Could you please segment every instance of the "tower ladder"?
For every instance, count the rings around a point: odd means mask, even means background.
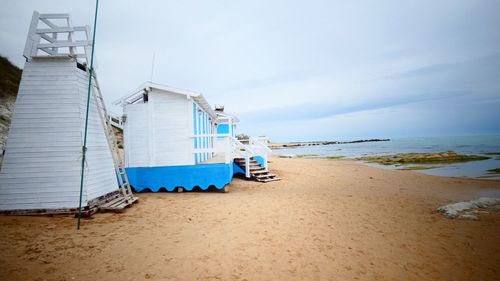
[[[115,170],[118,180],[119,188],[127,206],[133,203],[139,199],[133,196],[132,190],[129,182],[125,167],[125,164],[119,150],[117,142],[105,103],[100,89],[99,84],[95,70],[92,71],[93,79],[93,95],[101,122],[103,126],[105,133],[108,145],[111,152],[114,163]],[[91,74],[90,73],[87,67],[87,73]]]

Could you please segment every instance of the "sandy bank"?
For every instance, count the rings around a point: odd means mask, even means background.
[[[228,194],[208,192],[139,194],[141,202],[123,214],[98,214],[93,219],[84,221],[80,233],[75,230],[75,220],[67,217],[12,217],[0,216],[0,274],[3,280],[74,280],[91,279],[114,280],[195,280],[354,280],[492,280],[500,278],[500,213],[483,214],[478,221],[450,220],[433,211],[438,207],[451,202],[468,200],[484,196],[500,196],[500,182],[435,177],[408,171],[382,170],[343,160],[272,158],[271,168],[284,180],[266,184],[235,179]]]

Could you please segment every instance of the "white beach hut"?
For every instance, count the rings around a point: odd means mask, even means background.
[[[222,115],[211,108],[204,96],[198,93],[149,82],[143,84],[130,94],[114,103],[123,106],[124,147],[127,172],[131,185],[136,191],[149,190],[154,192],[164,189],[168,191],[179,190],[191,190],[196,187],[206,191],[210,186],[227,191],[234,173],[243,173],[249,178],[260,173],[261,180],[271,180],[276,177],[267,171],[267,163],[261,166],[253,157],[258,157],[267,159],[267,155],[270,151],[264,143],[255,143],[253,151],[249,146],[244,145],[235,138],[232,125],[229,132],[218,132],[218,123],[228,122],[226,114],[224,119]],[[235,121],[230,118],[229,122]]]
[[[0,173],[0,210],[6,212],[74,212],[79,205],[82,152],[89,74],[86,66],[91,46],[89,26],[72,26],[69,14],[41,14],[34,12],[24,52],[26,58],[7,142],[3,164]],[[89,112],[87,149],[82,206],[88,211],[104,199],[117,194],[119,189],[114,164],[103,121],[94,87],[94,93],[91,97]]]
[[[236,137],[236,127],[239,120],[235,115],[229,114],[224,111],[224,106],[216,106],[215,110],[217,117],[216,131],[219,136],[215,140],[215,148],[222,152],[227,145],[227,142],[224,136],[227,135],[234,138]]]

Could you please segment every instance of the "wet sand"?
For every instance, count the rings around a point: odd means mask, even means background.
[[[70,217],[28,217],[0,216],[0,275],[2,280],[290,280],[500,280],[500,213],[481,214],[479,221],[468,221],[447,219],[434,212],[437,207],[451,202],[474,199],[483,196],[500,196],[500,181],[494,181],[436,177],[409,171],[382,170],[343,160],[272,158],[271,169],[281,177],[282,181],[264,184],[237,179],[232,182],[230,194],[215,192],[149,193],[139,194],[140,202],[122,214],[95,214],[93,219],[83,220],[81,231],[75,231],[76,220]]]

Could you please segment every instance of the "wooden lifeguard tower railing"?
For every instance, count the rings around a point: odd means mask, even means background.
[[[48,57],[55,58],[74,58],[77,62],[78,68],[84,70],[90,75],[89,65],[92,45],[90,26],[72,26],[71,19],[69,14],[41,14],[36,11],[33,14],[28,36],[23,55],[27,61],[32,59]],[[101,210],[119,211],[139,200],[133,194],[130,186],[123,159],[120,153],[115,135],[112,128],[114,124],[113,116],[108,113],[99,85],[96,71],[93,68],[92,72],[93,84],[92,91],[95,102],[113,160],[120,191],[116,196],[107,199],[99,204],[98,208]],[[39,25],[45,25],[43,28]]]

